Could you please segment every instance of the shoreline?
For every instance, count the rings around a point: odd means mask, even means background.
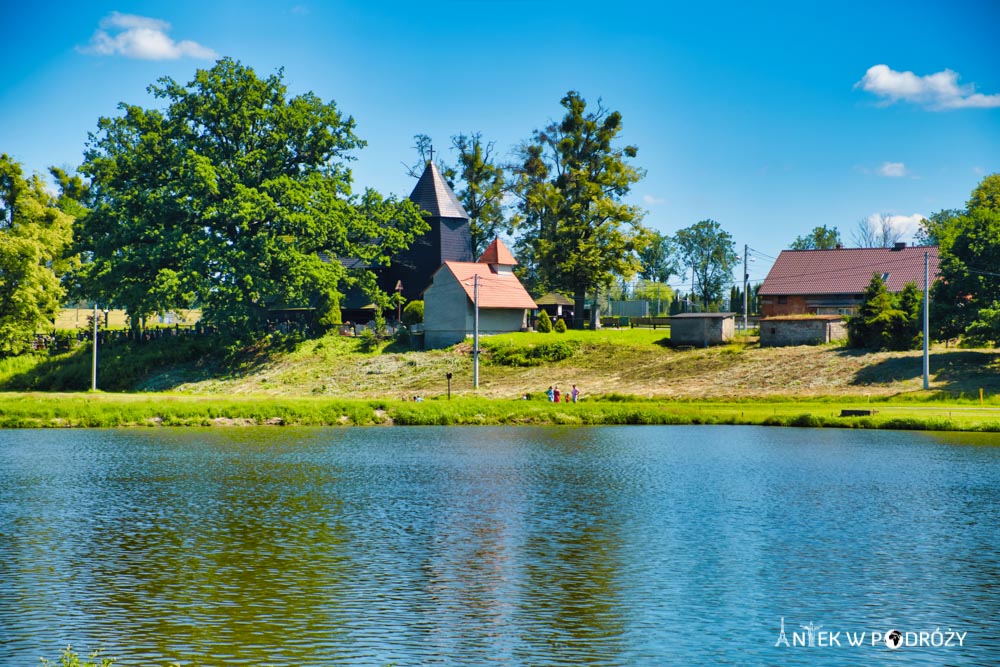
[[[30,393],[0,393],[0,428],[130,428],[288,426],[394,426],[453,425],[465,426],[612,425],[738,425],[943,431],[1000,432],[1000,407],[980,404],[969,399],[923,400],[893,398],[869,401],[840,397],[721,400],[593,398],[576,403],[550,403],[546,401],[433,396],[419,402],[390,399],[344,399],[306,396],[292,397],[233,396],[133,393]],[[841,416],[842,409],[871,413],[858,416]]]

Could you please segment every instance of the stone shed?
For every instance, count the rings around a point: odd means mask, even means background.
[[[817,345],[847,338],[846,320],[840,315],[819,315],[810,317],[774,317],[762,319],[759,324],[760,340],[760,347],[804,345]]]
[[[727,343],[733,339],[735,332],[735,313],[686,313],[675,315],[669,318],[671,327],[670,342],[672,346],[692,346],[703,347]]]

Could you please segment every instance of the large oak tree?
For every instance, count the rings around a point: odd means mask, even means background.
[[[19,164],[4,153],[0,158],[0,355],[18,355],[30,349],[33,335],[49,327],[61,304],[64,293],[60,278],[71,265],[66,252],[72,240],[72,217],[60,208],[58,200],[49,193],[38,176],[25,177]]]
[[[352,194],[348,160],[365,143],[354,134],[355,121],[312,93],[288,96],[281,71],[261,80],[251,68],[226,58],[207,70],[199,70],[186,86],[164,77],[148,90],[163,105],[152,110],[122,103],[119,117],[100,119],[97,132],[91,134],[81,171],[90,177],[90,213],[82,219],[79,237],[87,262],[81,272],[82,290],[109,303],[126,308],[134,327],[151,314],[200,303],[204,319],[226,330],[247,333],[259,331],[270,309],[311,305],[332,323],[339,315],[339,300],[354,283],[369,289],[377,303],[386,298],[375,291],[373,270],[428,228],[411,201],[383,197],[371,189],[359,196]]]

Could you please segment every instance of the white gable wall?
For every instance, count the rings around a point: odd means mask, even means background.
[[[433,284],[424,292],[425,313],[424,314],[425,348],[430,349],[445,347],[455,344],[474,334],[475,321],[474,306],[461,285],[452,273],[445,268],[436,273]],[[480,308],[480,334],[484,335],[520,331],[526,324],[526,310],[505,308]]]
[[[424,291],[424,314],[425,348],[431,349],[450,346],[464,339],[467,331],[467,320],[472,308],[467,296],[461,284],[448,269],[442,268],[436,273],[432,285]]]

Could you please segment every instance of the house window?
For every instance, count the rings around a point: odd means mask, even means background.
[[[888,272],[884,272],[881,276],[882,281],[884,282],[888,281],[890,275]]]
[[[781,304],[787,304],[788,300],[788,296],[778,296],[778,303]]]

